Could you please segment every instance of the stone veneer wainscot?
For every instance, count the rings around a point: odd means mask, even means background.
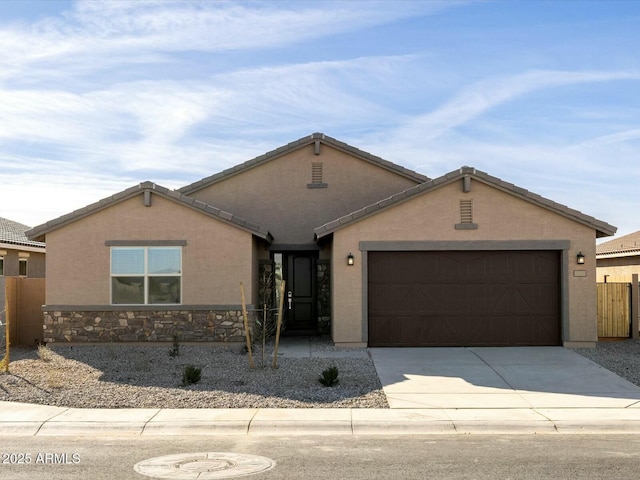
[[[151,310],[129,309],[104,311],[62,310],[44,310],[44,325],[43,337],[46,342],[171,342],[175,334],[179,336],[180,341],[193,342],[241,342],[245,340],[242,310],[196,310],[184,309],[176,310]]]

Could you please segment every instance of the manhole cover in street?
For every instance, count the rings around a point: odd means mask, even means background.
[[[211,480],[232,478],[246,476],[266,471],[275,467],[276,462],[268,458],[255,455],[220,452],[205,452],[201,453],[179,454],[157,457],[139,462],[133,467],[136,472],[146,476],[162,479],[189,480]]]

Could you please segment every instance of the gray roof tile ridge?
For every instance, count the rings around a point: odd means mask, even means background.
[[[551,200],[481,171],[472,167],[464,166],[459,169],[445,174],[439,177],[402,191],[389,197],[318,227],[314,231],[316,238],[320,238],[325,235],[334,231],[338,228],[359,220],[389,206],[402,202],[414,196],[447,184],[464,177],[470,175],[480,181],[501,189],[519,197],[579,222],[590,226],[604,235],[611,235],[615,233],[616,227],[564,205]]]
[[[477,170],[475,175],[493,184],[511,192],[515,195],[533,202],[550,209],[558,213],[583,223],[589,224],[595,228],[601,230],[603,234],[611,235],[615,233],[616,227],[597,219],[578,210],[569,207],[542,196],[534,193],[498,178]]]
[[[241,163],[211,175],[178,189],[177,191],[188,194],[192,193],[220,180],[246,170],[267,162],[293,150],[312,143],[318,139],[333,147],[341,149],[370,162],[397,173],[411,178],[418,182],[423,182],[429,180],[429,177],[355,147],[320,132],[316,132],[296,140]]]

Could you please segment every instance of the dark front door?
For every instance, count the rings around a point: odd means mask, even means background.
[[[285,294],[286,326],[285,333],[303,335],[316,334],[318,330],[316,286],[316,273],[317,253],[308,252],[283,253],[284,266],[283,271],[286,283]]]

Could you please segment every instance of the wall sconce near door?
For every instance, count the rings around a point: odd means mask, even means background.
[[[579,252],[576,257],[577,259],[577,264],[584,264],[585,262],[585,255],[580,252]]]
[[[352,253],[349,253],[347,257],[347,265],[349,266],[353,266],[354,264],[354,257]]]

